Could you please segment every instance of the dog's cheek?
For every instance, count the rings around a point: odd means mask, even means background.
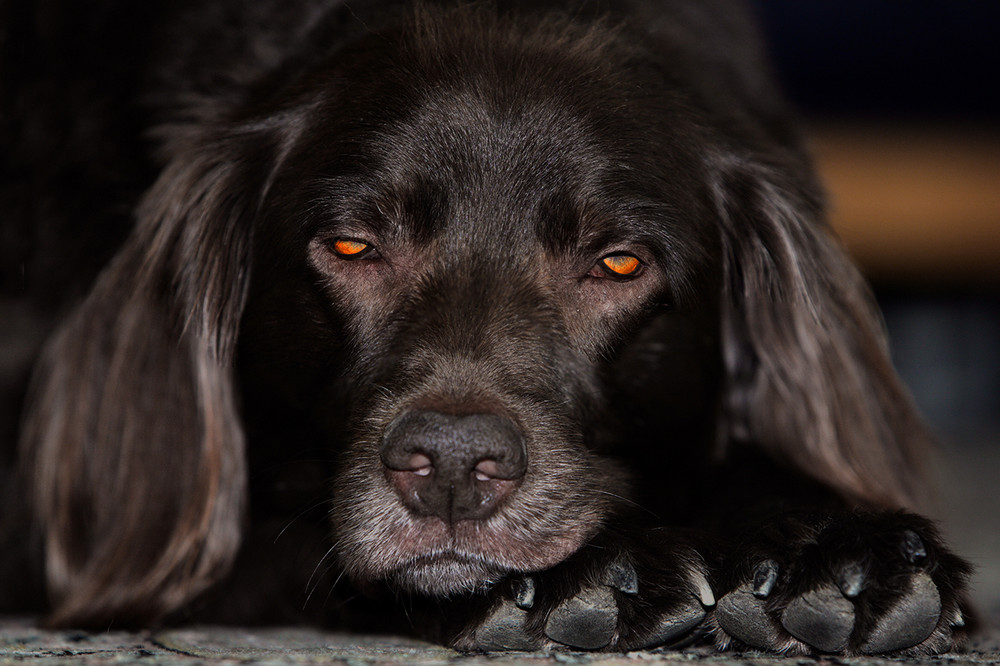
[[[399,535],[407,523],[407,512],[382,476],[382,466],[373,446],[364,446],[356,443],[342,458],[339,472],[335,478],[332,491],[331,516],[333,528],[333,537],[341,563],[347,573],[357,580],[375,580],[383,578],[399,563],[408,559],[412,545],[401,541]]]
[[[615,513],[617,500],[626,498],[629,494],[627,476],[622,467],[614,461],[595,456],[581,446],[569,446],[564,441],[553,443],[537,465],[532,468],[524,485],[494,519],[496,533],[504,535],[508,540],[508,559],[511,569],[524,572],[548,568],[560,562],[580,548],[604,526],[609,517]]]
[[[346,261],[332,256],[325,243],[314,240],[308,248],[308,260],[322,292],[327,308],[336,312],[343,325],[343,332],[355,349],[359,364],[363,365],[364,360],[375,357],[384,350],[375,348],[373,343],[390,341],[389,325],[400,301],[404,300],[409,286],[405,274],[391,269],[382,261]]]

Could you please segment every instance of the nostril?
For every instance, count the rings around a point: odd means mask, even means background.
[[[477,464],[474,468],[474,472],[476,480],[485,482],[502,477],[501,474],[500,466],[496,460],[490,459],[484,459]]]
[[[412,454],[408,460],[405,469],[399,471],[409,471],[419,476],[429,476],[433,470],[433,464],[430,458],[422,453],[417,452]]]

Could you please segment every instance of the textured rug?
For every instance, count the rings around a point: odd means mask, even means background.
[[[509,653],[471,656],[422,642],[396,637],[353,635],[298,628],[261,628],[201,627],[141,633],[118,631],[95,633],[40,630],[27,620],[0,619],[0,664],[14,663],[36,665],[71,663],[105,664],[128,663],[167,664],[349,664],[353,665],[392,664],[432,665],[519,664],[545,666],[549,664],[626,665],[637,666],[644,663],[779,666],[830,664],[841,666],[872,666],[884,664],[921,664],[943,666],[954,664],[1000,664],[1000,632],[992,631],[978,637],[961,652],[920,659],[850,658],[828,657],[778,657],[756,653],[719,653],[709,648],[691,648],[679,651],[646,651],[623,654],[604,654],[579,652]]]

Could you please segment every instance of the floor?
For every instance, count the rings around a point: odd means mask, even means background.
[[[109,632],[95,634],[41,631],[26,621],[0,620],[0,664],[15,663],[37,666],[71,663],[103,664],[140,663],[175,665],[208,664],[212,665],[252,663],[281,665],[327,663],[358,665],[380,664],[447,665],[465,666],[519,664],[545,666],[552,664],[609,665],[634,665],[646,663],[679,664],[709,664],[715,666],[769,666],[811,664],[828,664],[865,666],[911,664],[946,666],[950,664],[1000,664],[1000,632],[991,632],[977,638],[961,652],[919,659],[847,658],[785,658],[754,653],[719,653],[710,648],[691,648],[680,651],[649,651],[624,654],[600,654],[575,652],[463,655],[444,648],[403,638],[337,634],[304,629],[279,628],[250,630],[216,627],[206,627],[150,633]]]

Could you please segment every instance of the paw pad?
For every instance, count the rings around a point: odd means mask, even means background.
[[[860,648],[861,652],[872,654],[900,650],[919,644],[929,637],[937,625],[941,612],[941,602],[939,590],[927,573],[920,573],[912,578],[909,593],[901,597],[895,606],[880,618],[868,639]]]
[[[763,604],[756,596],[750,585],[744,585],[734,590],[719,600],[716,609],[716,619],[720,627],[728,634],[753,647],[768,650],[778,650],[777,632],[773,622],[766,612]]]
[[[768,650],[781,650],[784,632],[820,652],[842,653],[848,650],[855,627],[854,592],[861,587],[853,567],[846,567],[838,578],[838,584],[824,586],[792,599],[780,614],[780,622],[775,620],[767,611],[758,591],[765,576],[755,574],[754,581],[734,590],[719,601],[716,613],[717,624],[729,635],[753,647]],[[879,619],[862,644],[853,651],[868,654],[877,654],[904,650],[920,644],[934,632],[940,618],[942,607],[939,590],[928,574],[921,572],[911,577],[908,591]],[[956,614],[957,621],[961,623],[961,614]]]
[[[486,611],[485,619],[476,621],[475,629],[455,644],[487,652],[566,647],[581,650],[619,649],[626,650],[649,648],[678,642],[693,635],[693,630],[706,618],[706,609],[715,605],[715,597],[703,572],[697,568],[681,571],[671,586],[656,582],[644,587],[640,582],[635,564],[625,556],[598,563],[582,581],[547,574],[513,578],[497,589],[498,594]],[[628,618],[626,625],[619,625],[623,618]]]
[[[525,612],[510,600],[503,600],[493,613],[479,626],[475,633],[474,642],[477,648],[484,651],[524,651],[533,650],[539,648],[539,642],[526,633],[524,629]]]
[[[610,644],[617,626],[618,610],[616,601],[609,587],[597,586],[583,589],[575,596],[564,601],[551,612],[545,624],[545,634],[551,639],[565,645],[582,649],[598,649]]]
[[[833,653],[840,652],[846,648],[854,626],[855,617],[853,604],[845,598],[840,590],[832,587],[823,587],[805,594],[793,600],[786,608],[781,617],[782,625],[791,635],[821,651]]]
[[[707,613],[699,603],[695,602],[686,608],[661,617],[657,625],[643,642],[630,647],[630,649],[645,649],[668,644],[686,635],[701,623]]]

